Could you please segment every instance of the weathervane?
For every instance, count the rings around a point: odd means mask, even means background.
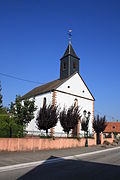
[[[69,44],[71,44],[71,39],[72,33],[71,35],[72,31],[73,30],[69,29],[69,34],[68,32],[69,38]]]

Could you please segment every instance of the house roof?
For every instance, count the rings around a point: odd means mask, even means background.
[[[78,59],[79,60],[80,59],[76,54],[71,44],[69,43],[65,52],[62,58],[60,59],[62,59],[67,56],[70,55]]]
[[[115,132],[120,133],[120,122],[107,122],[106,125],[107,123],[106,129],[105,127],[104,133],[106,133]]]
[[[23,99],[34,97],[38,95],[46,93],[52,91],[56,89],[65,82],[77,73],[76,71],[75,73],[74,73],[70,76],[68,78],[62,79],[58,79],[47,83],[43,85],[37,87],[27,93],[20,98]],[[81,76],[79,75],[83,82],[87,88],[89,92],[93,98],[93,100],[95,100],[92,94],[85,83]]]

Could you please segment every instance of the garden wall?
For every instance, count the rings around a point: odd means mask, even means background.
[[[101,138],[101,144],[105,143],[104,142],[104,141],[108,141],[109,143],[113,143],[114,137],[113,133],[111,134],[111,138],[105,138],[101,132],[101,136],[100,134]]]
[[[58,149],[71,148],[76,147],[80,147],[85,146],[85,143],[86,139],[84,138],[79,139],[69,138],[55,138],[55,140],[54,140],[51,138],[44,139],[42,138],[0,138],[0,151],[30,151],[43,150]],[[90,147],[91,146],[96,145],[96,138],[91,138],[87,140]]]

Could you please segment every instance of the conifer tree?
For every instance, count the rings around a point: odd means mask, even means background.
[[[2,92],[1,82],[0,80],[0,108],[1,110],[3,106],[2,105],[2,93],[1,90]]]

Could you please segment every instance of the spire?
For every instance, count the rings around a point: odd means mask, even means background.
[[[71,36],[72,36],[71,34],[72,30],[69,30],[69,34],[68,32],[69,38],[69,42],[66,50],[63,56],[60,60],[61,60],[60,65],[60,79],[63,79],[68,77],[74,73],[77,72],[79,73],[79,61],[80,59],[76,54],[72,46],[71,41]]]
[[[72,46],[71,42],[71,38],[72,34],[71,35],[72,31],[70,28],[68,35],[69,35],[69,43],[65,52],[62,58],[60,59],[62,59],[67,56],[70,55],[78,59],[80,59],[76,54]]]
[[[69,40],[68,51],[70,55],[70,51],[71,47],[70,49],[71,43],[71,39],[72,33],[71,35],[72,31],[70,28],[68,35],[69,35]]]
[[[70,28],[68,35],[69,35],[69,44],[71,44],[71,39],[72,33],[71,35],[72,31]]]

